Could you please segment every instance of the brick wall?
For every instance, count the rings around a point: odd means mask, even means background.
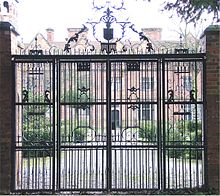
[[[212,25],[205,30],[203,39],[205,39],[205,50],[207,58],[206,65],[206,106],[205,111],[206,119],[207,141],[208,168],[208,184],[210,188],[214,188],[219,190],[219,172],[220,164],[219,153],[220,153],[219,149],[219,145],[220,137],[219,139],[220,126],[219,128],[220,122],[219,116],[220,110],[219,106],[220,98],[219,90],[220,88],[220,63],[219,59],[220,55],[220,26],[216,25]]]
[[[0,22],[0,194],[7,194],[10,192],[11,174],[11,140],[12,120],[12,77],[11,54],[11,36],[10,23],[6,22]]]

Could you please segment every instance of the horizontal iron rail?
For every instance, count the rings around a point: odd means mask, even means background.
[[[29,62],[29,61],[26,60],[30,60],[31,63],[34,60],[38,60],[44,62],[50,62],[52,63],[54,59],[59,59],[60,62],[74,62],[79,60],[84,61],[100,60],[105,60],[110,57],[110,62],[119,61],[117,60],[125,61],[130,60],[134,61],[136,60],[138,61],[145,60],[149,59],[150,61],[154,60],[157,61],[158,59],[162,59],[171,61],[172,59],[176,59],[173,61],[185,61],[192,60],[194,61],[199,60],[203,60],[205,57],[205,53],[195,53],[193,54],[144,54],[113,54],[109,56],[104,54],[100,55],[49,55],[32,55],[34,56],[26,55],[12,55],[12,57],[13,61],[18,62]]]
[[[141,148],[142,149],[156,148],[159,146],[157,145],[115,145],[113,143],[111,147],[114,148],[118,148],[122,149],[120,148],[129,149],[127,150],[132,149],[137,149]],[[61,145],[60,148],[67,149],[94,149],[99,148],[104,149],[108,146],[107,145],[91,146],[93,145],[89,146],[84,146],[86,145],[82,146],[84,145],[80,146],[68,145]]]

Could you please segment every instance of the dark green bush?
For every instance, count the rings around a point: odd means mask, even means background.
[[[50,156],[51,154],[51,152],[49,152],[46,150],[49,145],[51,145],[52,141],[52,131],[50,121],[49,119],[44,117],[45,116],[40,116],[35,119],[33,119],[30,116],[29,119],[23,125],[22,146],[29,148],[24,152],[23,156],[26,157],[30,157],[34,156],[35,157]],[[36,147],[39,148],[39,147],[43,149],[44,150],[30,150],[33,149]]]
[[[84,128],[77,128],[73,131],[73,135],[74,141],[75,143],[79,143],[84,142],[86,136],[86,132]]]

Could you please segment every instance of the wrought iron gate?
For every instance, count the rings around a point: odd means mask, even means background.
[[[13,143],[14,158],[13,163],[13,191],[109,191],[164,189],[174,189],[200,187],[205,184],[205,140],[203,103],[204,89],[204,73],[205,59],[204,54],[168,54],[134,55],[64,55],[57,56],[47,55],[31,56],[21,55],[13,56],[13,63],[15,70],[15,129]]]

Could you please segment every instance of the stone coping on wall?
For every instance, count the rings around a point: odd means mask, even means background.
[[[207,32],[220,32],[220,25],[211,25],[207,27],[200,37],[201,40],[204,36],[205,36]]]
[[[9,22],[4,22],[0,21],[0,30],[11,30],[17,37],[19,34],[16,30],[14,26]]]

